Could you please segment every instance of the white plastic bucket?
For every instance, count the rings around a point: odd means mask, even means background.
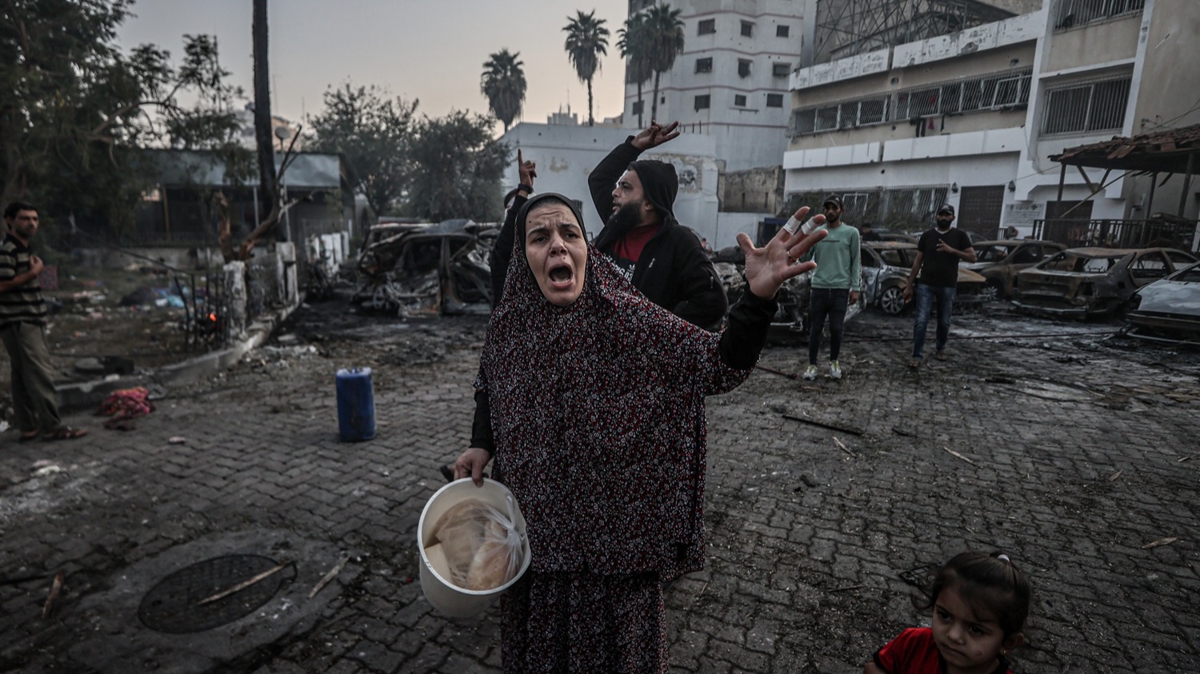
[[[484,610],[521,578],[530,564],[530,556],[524,518],[513,496],[516,529],[522,534],[523,564],[513,579],[500,587],[484,591],[476,591],[460,588],[438,574],[432,566],[424,548],[436,542],[432,530],[438,523],[444,513],[461,501],[471,498],[478,499],[495,507],[502,513],[508,513],[508,497],[512,496],[510,489],[495,481],[484,477],[482,487],[476,487],[470,478],[464,478],[447,484],[437,491],[425,505],[418,524],[417,541],[421,559],[420,576],[421,587],[425,597],[440,612],[451,617],[468,617],[476,615]]]

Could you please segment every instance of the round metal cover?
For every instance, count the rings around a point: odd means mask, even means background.
[[[278,565],[276,561],[266,557],[251,555],[229,555],[209,559],[184,568],[169,575],[152,588],[141,601],[138,611],[139,618],[146,627],[160,632],[176,634],[200,632],[229,623],[252,613],[268,601],[295,576],[294,566],[285,568],[254,584],[230,595],[209,603],[198,605],[201,601],[250,579]]]

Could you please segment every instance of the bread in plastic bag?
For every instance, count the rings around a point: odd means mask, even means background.
[[[441,546],[449,572],[448,581],[461,588],[478,591],[489,590],[506,584],[516,576],[524,560],[521,534],[515,527],[515,508],[509,495],[509,513],[505,514],[495,507],[478,499],[466,499],[449,509],[439,520],[433,531],[434,538]]]

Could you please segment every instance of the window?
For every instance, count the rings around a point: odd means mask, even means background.
[[[751,72],[751,61],[746,59],[738,59],[738,73],[739,77],[744,78],[749,76]]]
[[[697,110],[706,109],[710,107],[710,95],[698,95],[694,97],[694,109]]]
[[[793,133],[797,135],[876,124],[886,122],[888,118],[889,96],[859,101],[855,101],[798,111],[794,114]]]
[[[1146,253],[1140,257],[1136,258],[1130,266],[1130,272],[1134,279],[1156,279],[1164,277],[1167,273],[1168,267],[1165,259],[1161,253]]]
[[[1195,259],[1184,253],[1173,251],[1167,251],[1167,255],[1175,268],[1179,269],[1191,264],[1195,263]]]
[[[734,106],[739,107],[743,107],[746,105],[747,99],[745,95],[738,94],[734,96]]]
[[[700,58],[695,61],[695,73],[708,73],[712,72],[713,64],[713,59],[710,57],[706,58]]]
[[[787,25],[777,25],[776,30],[776,36],[778,37],[785,38],[789,37],[790,27]]]
[[[783,107],[783,94],[775,93],[768,93],[766,96],[766,107],[781,108]]]
[[[775,77],[788,77],[791,71],[791,65],[788,63],[774,63],[772,66],[772,75]]]
[[[631,114],[636,115],[642,114],[644,109],[644,101],[633,101],[631,110]]]
[[[698,22],[698,35],[715,34],[715,19],[706,19]]]
[[[746,37],[752,37],[754,24],[751,22],[743,20],[741,23],[740,32],[741,36]]]
[[[1064,30],[1094,22],[1106,20],[1110,18],[1141,11],[1144,6],[1144,0],[1061,0],[1058,9],[1055,26],[1055,30]]]
[[[1047,90],[1047,103],[1041,133],[1046,134],[1118,130],[1123,126],[1130,87],[1131,78],[1126,77],[1119,79],[1105,80],[1055,89]]]

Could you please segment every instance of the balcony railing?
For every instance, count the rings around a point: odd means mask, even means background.
[[[1066,219],[1034,220],[1033,237],[1062,243],[1068,247],[1142,248],[1147,247],[1169,247],[1193,251],[1198,221],[1181,220],[1176,218],[1139,220],[1089,219]]]

